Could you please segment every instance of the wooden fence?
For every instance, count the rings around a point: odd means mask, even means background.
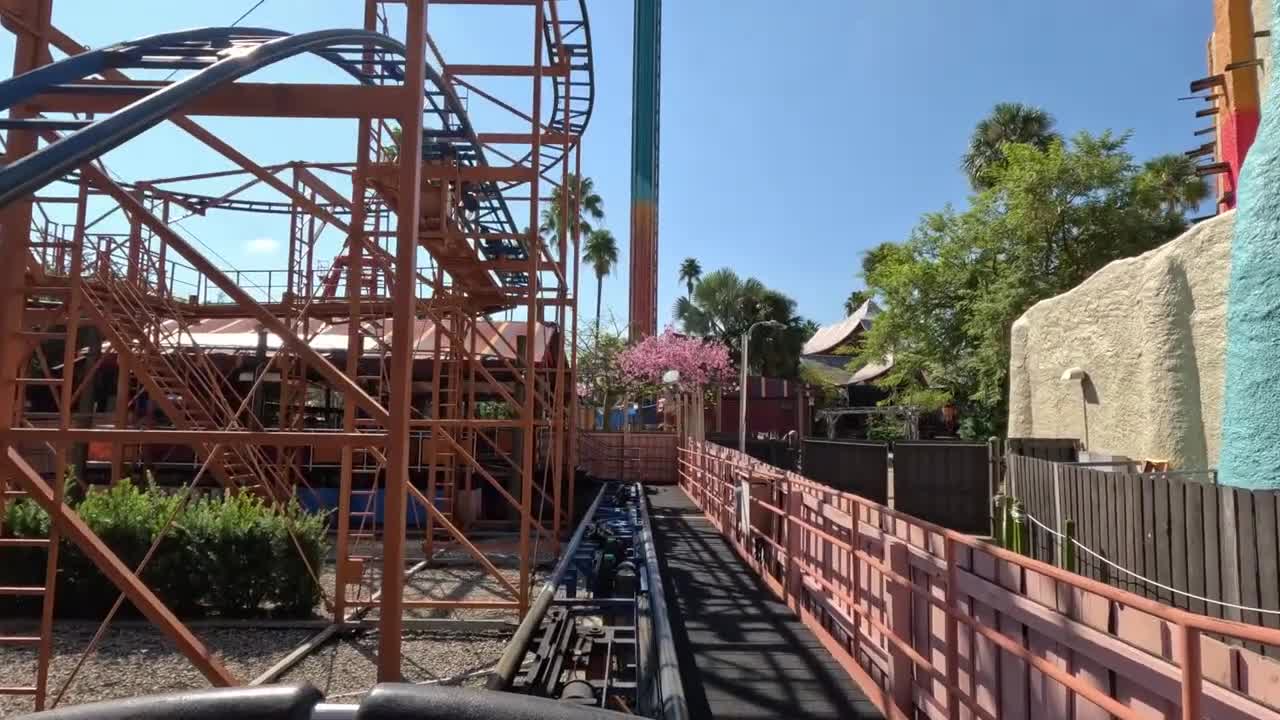
[[[785,470],[794,470],[798,468],[799,460],[799,454],[797,448],[783,440],[748,438],[746,442],[746,454],[760,461]],[[737,435],[732,433],[708,433],[706,437],[707,441],[731,449],[738,449],[739,439]]]
[[[1080,441],[1073,438],[1056,439],[1052,438],[1009,438],[1005,441],[1007,450],[1010,454],[1060,462],[1075,462],[1079,461]]]
[[[990,533],[993,481],[990,455],[987,444],[950,441],[898,441],[892,444],[862,441],[841,441],[806,439],[803,443],[801,466],[804,476],[840,491],[848,492],[954,530],[983,535]]]
[[[621,480],[657,484],[672,484],[676,482],[677,463],[676,456],[677,436],[673,433],[635,432],[580,432],[578,434],[578,467],[588,475],[601,480]]]
[[[740,453],[708,444],[692,443],[681,449],[681,486],[772,593],[785,600],[888,718],[910,718],[1037,718],[1041,720],[1095,720],[1143,718],[1280,719],[1280,665],[1229,638],[1280,646],[1280,631],[1192,614],[1006,550],[790,473],[768,472]],[[739,536],[741,507],[732,499],[742,476],[754,477],[749,542]],[[798,699],[794,715],[804,715],[803,701]]]
[[[1109,472],[1095,468],[1010,455],[1008,461],[1008,489],[1037,521],[1059,533],[1067,520],[1074,520],[1077,542],[1101,555],[1106,561],[1079,552],[1079,573],[1192,612],[1280,629],[1280,493],[1221,486],[1205,481],[1205,474]],[[1061,562],[1059,544],[1051,533],[1037,528],[1032,534],[1034,555],[1049,562]],[[1231,604],[1270,611],[1241,610]],[[1277,648],[1266,648],[1267,655],[1277,656]]]
[[[877,503],[888,504],[888,492],[889,447],[887,443],[807,439],[803,441],[802,462],[803,473],[806,477],[833,488],[860,496]]]
[[[991,529],[992,495],[996,482],[992,455],[987,444],[952,441],[896,441],[893,446],[894,508],[918,518],[958,531],[982,535],[988,535]]]

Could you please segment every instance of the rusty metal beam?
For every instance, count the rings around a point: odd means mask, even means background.
[[[386,435],[379,433],[346,433],[318,431],[297,432],[265,431],[236,431],[78,428],[62,429],[50,427],[25,427],[7,430],[8,435],[18,441],[42,441],[65,440],[77,442],[117,442],[127,444],[183,445],[217,443],[228,445],[237,443],[287,446],[291,447],[308,446],[321,448],[344,447],[379,447],[386,443]]]
[[[495,64],[448,64],[445,69],[445,74],[451,76],[475,75],[482,76],[527,77],[564,77],[569,74],[568,67],[564,65],[538,66],[530,65]]]
[[[417,274],[416,265],[421,202],[423,119],[426,51],[426,0],[407,0],[405,74],[400,122],[402,128],[399,171],[399,187],[413,190],[401,194],[397,215],[395,260],[394,305],[400,311],[393,313],[390,385],[391,408],[389,416],[384,521],[382,595],[380,610],[377,678],[379,682],[401,682],[404,545],[405,541],[409,443],[409,422],[412,409],[411,388],[414,333],[413,326]]]
[[[400,89],[394,86],[331,84],[234,83],[217,88],[183,107],[183,114],[189,116],[216,116],[351,119],[392,117]],[[122,88],[118,82],[111,82],[112,89],[94,90],[95,86],[108,85],[108,81],[82,80],[73,85],[89,89],[75,93],[47,92],[36,96],[29,101],[28,106],[40,112],[70,112],[104,114],[112,113],[172,83],[134,80]]]
[[[432,165],[423,167],[422,179],[441,179],[477,182],[527,182],[532,180],[536,173],[528,166],[462,166]]]
[[[176,125],[209,147],[243,168],[268,185],[293,201],[309,213],[344,232],[349,226],[335,215],[311,200],[271,172],[260,166],[206,129],[186,117],[175,116],[170,119]]]
[[[479,133],[477,137],[480,143],[485,144],[530,144],[534,141],[532,133],[499,132],[491,132],[489,133]],[[543,144],[564,145],[570,145],[577,142],[579,136],[570,133],[556,132],[543,132],[542,139]]]

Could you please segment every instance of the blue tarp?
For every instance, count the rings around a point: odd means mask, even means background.
[[[313,511],[331,511],[336,515],[339,491],[337,488],[323,488],[315,489],[299,488],[297,495],[298,499],[303,508]],[[383,524],[385,490],[378,490],[375,496],[353,495],[351,513],[369,512],[371,503],[374,514],[373,520],[376,525]],[[418,498],[410,494],[407,507],[407,526],[413,528],[425,528],[426,509]],[[351,524],[357,527],[370,518],[362,516],[351,517]],[[438,490],[436,501],[437,508],[442,508],[444,504],[443,490]]]

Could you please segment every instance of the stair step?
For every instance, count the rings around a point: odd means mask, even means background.
[[[17,335],[30,340],[62,340],[66,338],[66,333],[52,332],[28,331],[22,331]]]
[[[21,384],[38,385],[59,385],[62,383],[62,379],[58,378],[17,378],[16,382]]]
[[[0,538],[0,548],[9,547],[45,547],[49,545],[49,540],[46,538]]]
[[[29,496],[26,491],[18,489],[6,489],[0,495],[0,497],[7,498],[25,498]]]
[[[36,687],[30,686],[0,686],[0,696],[9,695],[9,696],[30,695],[36,695],[38,691]]]
[[[36,596],[45,594],[46,588],[42,586],[0,586],[0,596]]]
[[[10,636],[0,635],[0,645],[38,645],[41,641],[41,636],[28,636],[14,635]]]

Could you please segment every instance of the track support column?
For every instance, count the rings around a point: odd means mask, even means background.
[[[392,356],[388,429],[382,586],[379,626],[378,666],[377,678],[380,683],[401,681],[401,647],[405,532],[406,528],[406,497],[409,478],[409,430],[416,293],[416,261],[420,213],[422,150],[422,124],[424,104],[427,0],[407,0],[405,91],[405,108],[401,119],[401,147],[399,152],[401,200],[397,221],[395,278],[393,291]]]

